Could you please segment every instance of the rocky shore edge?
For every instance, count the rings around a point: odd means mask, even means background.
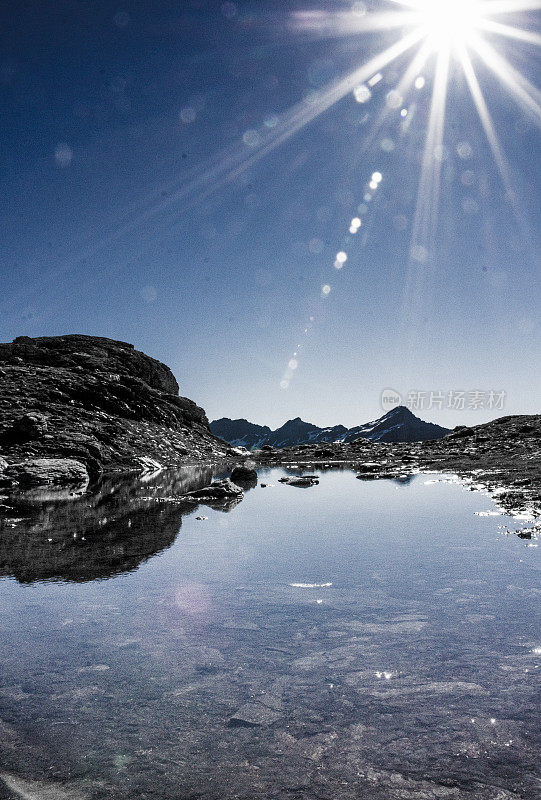
[[[520,515],[541,519],[541,415],[518,415],[499,418],[491,422],[472,427],[458,427],[443,439],[412,443],[373,443],[363,438],[349,444],[302,445],[276,450],[268,446],[252,455],[261,465],[305,469],[350,465],[361,479],[398,478],[429,472],[455,474],[475,489],[486,490],[504,512],[515,516]]]

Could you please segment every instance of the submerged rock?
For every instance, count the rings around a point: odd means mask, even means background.
[[[318,476],[312,475],[306,475],[304,476],[296,476],[285,478],[280,478],[279,481],[280,482],[287,485],[305,488],[320,484]]]

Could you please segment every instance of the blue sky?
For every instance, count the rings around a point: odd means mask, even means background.
[[[295,415],[316,423],[355,425],[380,415],[380,391],[391,386],[406,397],[409,391],[506,391],[504,411],[425,408],[419,414],[442,424],[472,424],[506,413],[540,412],[539,265],[539,127],[534,115],[523,108],[479,58],[472,59],[506,159],[517,202],[511,207],[458,62],[452,61],[443,145],[437,155],[442,170],[439,210],[429,261],[421,265],[409,256],[435,68],[435,56],[420,71],[425,86],[411,89],[395,109],[390,99],[412,55],[407,54],[382,71],[368,101],[359,103],[351,91],[279,145],[263,152],[292,109],[315,108],[327,87],[400,38],[400,31],[330,37],[291,25],[305,9],[352,14],[352,3],[163,1],[149,3],[76,2],[5,4],[3,54],[0,61],[2,221],[0,339],[79,332],[125,340],[171,366],[184,394],[203,406],[210,417],[243,417],[275,427]],[[537,48],[530,43],[492,36],[486,38],[532,83],[538,69]],[[522,13],[505,20],[534,31],[535,16]],[[367,13],[393,7],[383,0],[368,5]],[[375,171],[382,176],[376,192],[367,185]],[[348,254],[342,269],[334,267],[337,252]],[[357,233],[348,233],[352,218],[363,220]],[[389,109],[384,125],[375,125],[383,108]],[[413,277],[414,298],[406,293]]]

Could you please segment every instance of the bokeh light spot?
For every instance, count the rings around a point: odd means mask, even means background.
[[[196,118],[196,112],[191,106],[185,106],[179,113],[179,117],[181,121],[185,124],[189,124],[194,122]]]
[[[372,94],[369,88],[366,84],[362,84],[354,88],[353,92],[355,99],[358,103],[365,103],[369,101],[372,95]]]
[[[258,131],[253,129],[248,129],[243,135],[242,139],[245,144],[250,147],[257,147],[261,141],[261,137]]]
[[[54,156],[56,161],[57,165],[63,168],[69,166],[72,160],[73,156],[73,152],[71,148],[68,144],[64,143],[59,143],[56,147]]]

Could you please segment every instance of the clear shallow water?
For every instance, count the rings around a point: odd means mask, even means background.
[[[405,482],[356,480],[353,472],[322,472],[319,486],[301,489],[277,483],[283,471],[260,472],[260,480],[272,485],[247,491],[244,501],[226,513],[202,506],[187,516],[177,504],[156,502],[209,481],[205,469],[126,484],[105,486],[99,498],[52,504],[38,513],[30,502],[23,510],[30,518],[0,532],[0,568],[6,577],[0,580],[0,769],[4,776],[0,796],[64,800],[123,798],[300,798],[389,800],[435,798],[528,799],[535,797],[541,660],[539,550],[513,536],[504,537],[497,525],[513,522],[504,517],[478,517],[475,512],[493,509],[490,499],[449,482],[426,483],[428,475]]]

